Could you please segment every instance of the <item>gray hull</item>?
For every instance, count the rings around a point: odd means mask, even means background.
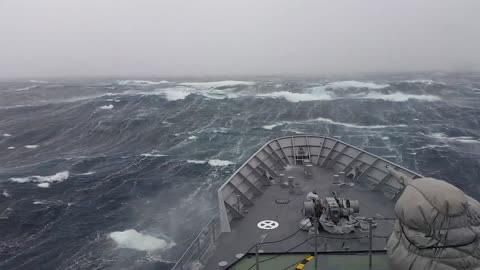
[[[173,269],[226,269],[237,261],[241,254],[245,253],[255,244],[283,239],[298,230],[298,223],[302,216],[301,209],[307,193],[314,190],[322,197],[328,196],[334,191],[344,197],[360,201],[360,216],[378,218],[372,245],[373,250],[381,251],[385,249],[386,239],[392,230],[393,222],[384,218],[393,216],[394,202],[403,188],[387,169],[387,165],[413,179],[418,178],[422,176],[403,167],[334,138],[309,135],[300,135],[278,138],[268,142],[241,166],[218,190],[219,211],[205,227],[175,265]],[[369,249],[368,232],[360,231],[349,235],[332,237],[327,233],[323,233],[319,251],[324,252],[363,252]],[[302,231],[280,243],[259,245],[262,252],[273,254],[303,252],[313,252],[315,242],[309,239],[308,233]],[[279,227],[272,230],[261,230],[256,224],[263,220],[273,220],[279,223]],[[332,176],[340,173],[350,176],[345,180],[351,185],[332,185]],[[289,175],[295,183],[294,188],[283,185]],[[306,170],[305,163],[314,165]],[[220,267],[219,262],[226,262],[226,266]]]

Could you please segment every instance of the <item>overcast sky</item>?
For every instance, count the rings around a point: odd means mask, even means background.
[[[349,73],[356,72],[435,70],[480,70],[480,1],[476,0],[400,0],[305,1],[299,0],[172,0],[0,0],[0,77],[87,76],[163,76],[240,75]]]

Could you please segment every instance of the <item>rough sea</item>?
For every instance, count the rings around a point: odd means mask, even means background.
[[[404,74],[325,78],[239,78],[185,79],[149,78],[140,80],[126,79],[100,79],[0,80],[0,269],[170,269],[186,247],[216,211],[216,190],[236,168],[269,139],[291,134],[312,134],[333,136],[425,175],[447,180],[475,198],[480,200],[480,75],[472,74]]]

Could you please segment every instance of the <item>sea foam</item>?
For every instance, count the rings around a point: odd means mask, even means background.
[[[142,251],[146,251],[163,250],[168,249],[176,245],[174,242],[169,242],[163,239],[157,238],[153,236],[137,232],[137,231],[133,229],[129,229],[129,230],[113,232],[109,234],[109,237],[115,241],[120,248],[125,248],[138,250]]]
[[[371,82],[364,82],[351,80],[349,81],[341,81],[328,83],[326,86],[328,88],[338,89],[340,88],[344,89],[353,88],[362,88],[377,89],[381,89],[386,88],[390,86],[389,84],[379,84]]]
[[[224,87],[231,87],[241,85],[248,86],[255,85],[255,82],[245,81],[244,81],[225,80],[225,81],[204,82],[187,82],[179,84],[182,85],[192,87],[199,89],[208,89]]]
[[[114,108],[114,105],[110,104],[109,105],[105,105],[100,107],[99,108],[103,110],[110,110]]]
[[[208,161],[208,164],[211,166],[226,166],[232,165],[236,164],[232,162],[227,160],[212,159]]]
[[[25,145],[24,147],[28,149],[34,149],[38,148],[38,145]]]
[[[288,124],[309,124],[317,122],[322,122],[328,124],[342,126],[350,128],[363,129],[380,129],[392,127],[406,127],[408,126],[404,124],[390,125],[361,125],[350,123],[338,122],[328,118],[324,118],[320,117],[319,118],[311,119],[300,121],[279,121],[269,125],[265,125],[261,127],[268,130],[271,130],[276,127]]]
[[[26,183],[30,182],[39,183],[38,186],[44,188],[48,188],[50,185],[50,183],[57,183],[62,182],[67,179],[69,178],[69,172],[67,171],[63,171],[54,175],[48,176],[37,176],[39,175],[25,177],[21,178],[10,178],[9,180],[14,182],[21,183]]]
[[[156,85],[168,83],[170,82],[165,80],[158,81],[140,80],[119,80],[115,82],[117,83],[116,84],[124,86],[125,85],[141,86]]]

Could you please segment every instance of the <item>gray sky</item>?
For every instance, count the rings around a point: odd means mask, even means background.
[[[401,0],[304,1],[300,0],[169,0],[0,0],[0,77],[85,76],[101,76],[105,75],[134,76],[150,75],[181,76],[261,74],[310,74],[393,71],[438,70],[480,70],[480,0]]]

